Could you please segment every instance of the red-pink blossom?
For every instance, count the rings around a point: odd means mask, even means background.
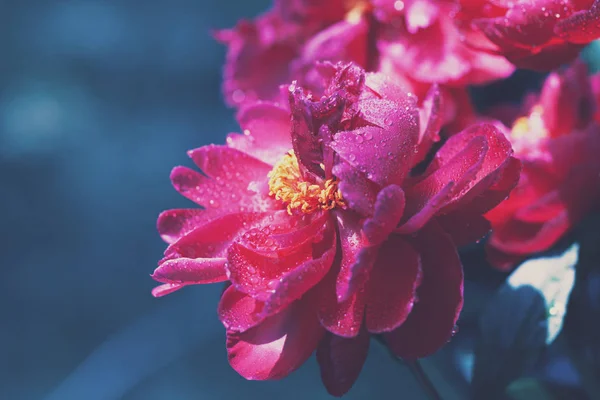
[[[599,76],[588,78],[586,65],[577,63],[564,71],[551,73],[547,78],[539,95],[530,95],[526,100],[523,111],[517,110],[505,114],[505,123],[513,128],[507,128],[498,122],[499,129],[503,130],[512,143],[516,156],[523,162],[523,170],[519,183],[509,198],[486,215],[492,223],[493,232],[487,244],[489,260],[497,267],[507,269],[531,254],[547,250],[560,239],[600,201],[600,125],[593,119],[598,109],[598,103],[592,91]]]
[[[510,63],[489,49],[493,46],[486,37],[467,23],[456,24],[456,16],[460,8],[456,1],[410,0],[400,1],[384,0],[324,1],[304,0],[279,0],[272,9],[252,21],[242,21],[233,29],[218,31],[217,38],[228,45],[223,87],[225,99],[231,105],[237,106],[256,99],[271,100],[277,96],[279,85],[296,79],[302,86],[310,86],[314,77],[311,73],[315,61],[354,62],[368,71],[382,72],[407,84],[407,89],[424,95],[433,83],[453,87],[448,90],[442,89],[442,97],[457,114],[447,116],[446,122],[454,121],[461,109],[461,95],[458,105],[454,105],[454,92],[464,89],[465,84],[480,84],[508,76],[515,69]]]
[[[585,45],[600,37],[600,0],[518,0],[514,1],[500,0],[461,0],[464,10],[476,26],[498,47],[498,51],[518,67],[544,71],[549,71],[574,60]]]
[[[370,334],[383,334],[392,352],[408,360],[432,354],[451,338],[463,301],[463,274],[455,247],[481,238],[490,228],[482,214],[501,202],[517,182],[520,167],[505,136],[491,124],[476,125],[449,138],[421,173],[414,172],[413,167],[424,160],[437,136],[440,123],[438,89],[432,88],[422,110],[418,110],[414,98],[385,76],[365,72],[357,66],[325,63],[314,69],[325,84],[315,92],[292,83],[287,91],[288,104],[265,102],[246,104],[237,115],[243,134],[230,134],[226,146],[205,146],[188,153],[204,174],[180,166],[170,176],[177,191],[205,208],[164,211],[158,219],[158,230],[169,246],[152,277],[163,284],[152,292],[158,297],[191,284],[229,282],[217,309],[226,330],[229,362],[246,379],[279,379],[293,372],[315,351],[325,386],[334,396],[345,393],[358,377],[368,351]]]

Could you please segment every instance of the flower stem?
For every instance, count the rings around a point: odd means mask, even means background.
[[[412,361],[407,361],[400,358],[391,353],[388,348],[384,341],[380,336],[376,336],[375,339],[380,345],[382,345],[394,360],[407,366],[426,394],[431,400],[443,400],[441,396],[437,390],[418,360]]]
[[[435,400],[442,400],[442,398],[431,381],[418,360],[413,361],[404,361],[419,383],[430,399]]]

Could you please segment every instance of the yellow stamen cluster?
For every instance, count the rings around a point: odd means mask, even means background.
[[[269,180],[269,195],[274,197],[287,205],[287,211],[291,216],[295,211],[299,211],[305,214],[310,214],[319,210],[330,210],[337,207],[345,208],[346,204],[338,187],[338,183],[337,179],[328,179],[321,184],[311,183],[304,181],[301,175],[297,158],[292,150],[284,155],[282,159],[276,163],[272,171],[268,174]]]
[[[360,0],[346,0],[345,5],[348,11],[345,16],[345,20],[350,23],[354,24],[358,24],[361,20],[364,14],[369,11],[371,6],[368,1]]]
[[[541,105],[535,105],[528,116],[520,117],[514,123],[511,132],[512,139],[525,139],[533,141],[547,137],[548,133],[542,118],[543,113],[543,109]]]

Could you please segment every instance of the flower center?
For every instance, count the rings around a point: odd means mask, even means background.
[[[371,6],[368,1],[362,0],[347,0],[345,4],[346,8],[348,11],[345,16],[345,20],[350,23],[355,24],[360,22],[365,12],[369,11]]]
[[[535,105],[528,116],[520,117],[514,123],[511,132],[511,136],[515,139],[525,139],[533,142],[548,137],[548,132],[542,119],[543,109],[541,105]]]
[[[304,180],[301,175],[297,158],[293,151],[289,151],[281,160],[276,163],[272,171],[268,174],[269,182],[269,195],[274,197],[287,205],[288,214],[292,215],[295,211],[299,211],[305,214],[310,214],[319,210],[330,210],[338,207],[345,208],[346,204],[338,187],[338,179],[326,179],[322,184],[311,183]]]

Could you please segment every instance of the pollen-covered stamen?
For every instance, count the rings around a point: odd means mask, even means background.
[[[346,0],[345,6],[348,11],[345,16],[345,20],[350,23],[355,24],[359,23],[366,12],[370,11],[372,5],[368,1],[362,0]]]
[[[306,182],[301,175],[297,158],[293,151],[291,151],[284,155],[282,159],[276,163],[272,171],[268,174],[269,180],[269,195],[273,196],[287,205],[287,210],[290,215],[297,211],[308,214],[321,210],[330,210],[337,207],[345,208],[346,204],[338,187],[338,182],[336,178],[326,180],[321,184]]]
[[[530,114],[526,116],[517,119],[514,123],[511,132],[511,136],[515,139],[527,139],[532,141],[544,138],[548,136],[548,132],[546,128],[542,117],[543,113],[543,109],[541,105],[537,105],[532,108]]]

